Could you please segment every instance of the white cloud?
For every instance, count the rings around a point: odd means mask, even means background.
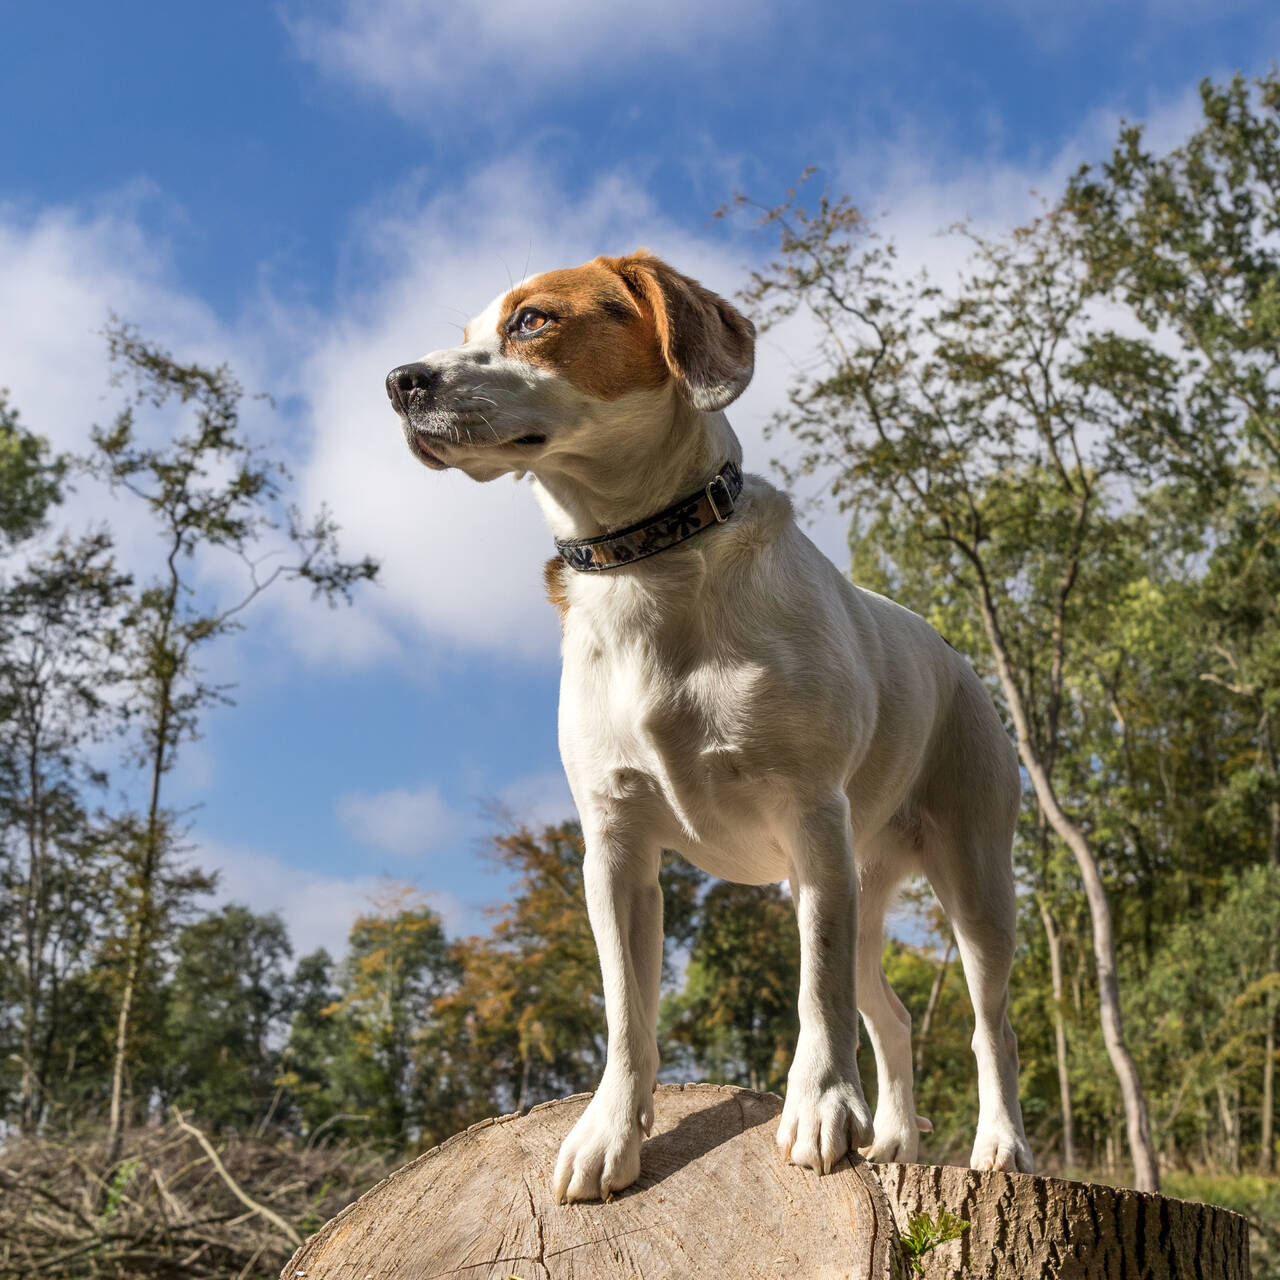
[[[515,821],[534,828],[561,823],[576,816],[576,811],[563,770],[558,769],[519,778],[507,784],[499,792],[496,809]]]
[[[433,673],[458,649],[544,663],[553,660],[559,640],[556,618],[542,597],[541,567],[552,543],[529,492],[508,478],[479,486],[458,472],[429,473],[411,460],[385,396],[382,382],[389,367],[458,341],[461,325],[517,276],[645,245],[729,297],[774,246],[730,232],[695,232],[668,219],[642,181],[621,172],[604,172],[582,193],[570,190],[552,161],[523,154],[494,161],[447,190],[430,188],[422,177],[406,183],[358,219],[344,260],[345,293],[328,331],[322,329],[302,377],[315,450],[301,477],[308,506],[324,499],[335,508],[351,552],[371,553],[382,562],[382,589],[366,594],[355,611],[291,631],[292,640],[313,656],[363,661],[398,649],[416,668]],[[980,231],[997,232],[1033,215],[1040,206],[1035,190],[1054,194],[1083,159],[1104,156],[1118,126],[1116,113],[1099,110],[1083,122],[1076,138],[1038,164],[1018,165],[993,157],[959,165],[912,134],[839,157],[830,178],[833,190],[850,190],[871,216],[886,211],[880,228],[896,241],[904,268],[927,267],[938,280],[954,276],[969,255],[964,240],[938,231],[965,217]],[[743,441],[748,469],[771,474],[771,460],[795,454],[790,439],[764,439],[766,425],[813,345],[813,329],[802,317],[763,336],[758,348],[755,380],[728,415]],[[847,564],[847,518],[831,504],[813,506],[825,479],[813,476],[800,494],[808,533],[839,566]],[[1158,146],[1183,136],[1197,117],[1196,94],[1192,90],[1152,106],[1149,133]],[[510,199],[511,191],[539,191],[537,208]]]
[[[676,55],[704,63],[715,44],[735,45],[757,32],[772,5],[771,0],[738,0],[730,20],[724,7],[706,0],[652,0],[637,6],[602,3],[598,0],[488,0],[483,4],[460,4],[453,0],[338,0],[317,14],[314,6],[287,9],[284,20],[300,56],[331,75],[348,80],[387,99],[396,110],[436,130],[457,119],[503,115],[518,121],[529,107],[540,105],[540,91],[551,88],[560,96],[575,85],[608,79],[621,67],[650,64],[655,57]]]
[[[0,349],[6,354],[2,380],[31,426],[64,448],[84,448],[89,423],[105,421],[111,409],[103,404],[108,369],[106,345],[99,334],[112,312],[162,328],[169,340],[213,327],[208,308],[170,287],[170,253],[164,238],[144,232],[140,215],[155,193],[144,184],[135,184],[92,210],[46,208],[33,215],[11,204],[0,204],[0,277],[5,281],[5,305],[0,310]]]
[[[323,946],[336,959],[345,952],[347,936],[355,919],[386,898],[393,881],[372,875],[340,876],[294,867],[258,850],[200,841],[194,861],[204,870],[219,872],[215,900],[220,903],[240,903],[258,913],[277,912],[285,923],[297,957]],[[429,906],[441,915],[449,936],[464,936],[483,928],[483,909],[448,892],[433,891],[422,894]]]
[[[399,856],[408,857],[428,852],[449,841],[460,830],[459,818],[451,809],[435,785],[427,784],[415,789],[395,789],[374,793],[351,793],[339,798],[336,805],[337,815],[351,836],[365,844]]]
[[[330,317],[261,299],[232,327],[180,284],[164,241],[147,231],[143,211],[157,196],[141,187],[89,211],[47,210],[34,217],[0,205],[0,276],[7,284],[0,339],[8,361],[0,373],[28,422],[64,447],[83,448],[86,425],[111,413],[104,345],[96,334],[110,307],[134,319],[185,358],[230,362],[247,387],[299,394],[296,416],[253,419],[255,433],[275,436],[293,460],[304,510],[327,502],[342,526],[343,552],[381,560],[381,585],[361,592],[355,608],[321,611],[298,592],[280,591],[260,605],[280,638],[279,653],[298,652],[318,663],[373,663],[396,656],[430,679],[443,677],[459,652],[550,665],[559,647],[556,617],[542,597],[541,571],[551,540],[528,490],[508,479],[479,486],[459,473],[430,473],[411,460],[382,386],[389,367],[458,340],[460,325],[517,275],[646,245],[729,296],[771,244],[680,226],[665,215],[641,177],[606,171],[584,190],[573,191],[548,157],[526,154],[493,161],[445,189],[419,174],[363,210],[342,249],[337,306]],[[1018,165],[991,159],[958,164],[913,135],[837,158],[832,188],[850,190],[870,214],[888,209],[884,229],[898,241],[901,261],[946,276],[962,263],[966,247],[936,231],[963,216],[992,231],[1035,212],[1034,188],[1053,193],[1080,160],[1101,155],[1115,135],[1116,114],[1099,110],[1085,120],[1073,141],[1038,164]],[[812,344],[802,320],[765,335],[759,346],[756,379],[729,415],[743,439],[748,468],[768,473],[771,459],[790,450],[787,439],[764,440],[764,427]],[[1158,146],[1184,135],[1197,118],[1196,94],[1192,90],[1151,105],[1149,135]],[[846,519],[830,507],[814,515],[809,534],[840,566],[847,562]],[[147,541],[118,504],[108,509],[127,540],[126,560]],[[75,500],[78,516],[102,508],[87,490]],[[538,203],[511,200],[512,191],[539,191]]]
[[[559,633],[554,612],[543,599],[541,570],[552,543],[527,487],[504,478],[481,486],[457,472],[429,473],[410,457],[382,386],[388,368],[459,340],[460,327],[518,274],[572,264],[645,245],[729,297],[747,276],[742,252],[726,239],[692,234],[663,216],[649,192],[621,173],[604,174],[581,196],[566,190],[552,166],[512,157],[488,166],[457,187],[416,200],[411,190],[361,220],[347,273],[354,281],[329,331],[320,335],[303,377],[316,450],[301,476],[306,505],[325,500],[335,509],[351,552],[370,552],[382,562],[382,590],[367,594],[352,617],[337,616],[323,629],[303,629],[297,640],[314,654],[361,658],[403,643],[414,664],[430,670],[443,656],[432,642],[544,661],[557,652]],[[764,443],[763,427],[790,378],[792,355],[771,339],[761,344],[755,381],[729,415],[743,439],[749,468],[765,471],[784,443]],[[844,521],[837,519],[817,531],[823,548],[844,563]],[[534,189],[540,190],[539,218],[509,200],[510,191]]]
[[[229,364],[248,392],[277,388],[282,345],[267,309],[245,313],[235,325],[223,322],[209,305],[181,282],[165,227],[181,232],[183,217],[148,183],[138,181],[85,206],[32,210],[0,202],[0,278],[4,283],[4,306],[0,308],[0,381],[25,427],[48,439],[55,450],[81,456],[91,454],[90,427],[108,426],[127,401],[131,387],[111,387],[112,367],[103,330],[113,314],[184,363]],[[77,473],[66,501],[55,517],[55,534],[67,525],[76,533],[100,522],[111,525],[121,562],[140,579],[159,566],[164,553],[145,505],[132,497],[112,495],[103,484]],[[242,426],[251,439],[270,443],[276,456],[293,462],[286,423],[250,394],[242,403]],[[160,444],[191,423],[191,409],[174,402],[157,411],[148,405],[136,406],[135,433],[145,444]],[[232,556],[201,556],[195,567],[197,581],[214,592],[244,592],[244,565]]]

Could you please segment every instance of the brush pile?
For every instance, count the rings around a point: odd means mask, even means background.
[[[273,1280],[301,1241],[384,1176],[387,1168],[373,1149],[346,1144],[313,1148],[279,1145],[262,1138],[231,1137],[214,1140],[180,1117],[164,1126],[132,1131],[113,1162],[106,1142],[77,1139],[14,1140],[0,1150],[0,1280]]]

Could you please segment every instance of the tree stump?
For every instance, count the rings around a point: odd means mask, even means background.
[[[659,1088],[653,1134],[643,1145],[641,1180],[606,1204],[556,1205],[549,1182],[559,1144],[590,1098],[580,1095],[476,1125],[403,1167],[342,1212],[297,1250],[281,1280],[531,1280],[714,1277],[718,1280],[769,1280],[793,1276],[853,1280],[904,1280],[914,1272],[900,1237],[918,1213],[936,1222],[944,1209],[971,1224],[959,1238],[931,1249],[915,1264],[925,1280],[1020,1280],[1044,1277],[1085,1280],[1248,1280],[1247,1223],[1227,1210],[1121,1189],[1018,1174],[975,1173],[962,1168],[844,1162],[826,1177],[783,1164],[773,1143],[781,1102],[775,1095],[703,1084]]]

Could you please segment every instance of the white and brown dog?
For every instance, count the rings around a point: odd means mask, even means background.
[[[882,924],[890,897],[905,874],[923,871],[952,920],[973,1001],[980,1104],[973,1168],[1031,1171],[1019,1106],[1017,1044],[1006,1013],[1016,926],[1011,844],[1021,790],[1016,755],[985,689],[966,661],[916,614],[849,583],[797,528],[789,499],[761,477],[740,475],[741,447],[723,412],[751,380],[755,331],[734,307],[646,252],[534,276],[496,299],[466,328],[463,344],[392,370],[386,382],[413,454],[430,468],[456,467],[478,481],[526,471],[561,552],[547,576],[562,613],[564,658],[559,723],[561,754],[586,837],[586,901],[603,971],[609,1058],[597,1092],[561,1147],[553,1181],[560,1200],[602,1199],[639,1177],[641,1140],[652,1122],[662,935],[660,851],[673,848],[709,873],[745,884],[790,880],[801,940],[800,1030],[777,1140],[790,1162],[824,1172],[855,1147],[874,1160],[914,1160],[922,1128],[913,1100],[910,1018],[881,972]],[[855,1062],[859,1010],[874,1048],[880,1091],[873,1124]]]

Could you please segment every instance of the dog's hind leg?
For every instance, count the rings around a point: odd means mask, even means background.
[[[1008,986],[1015,946],[1016,907],[1009,834],[982,831],[985,824],[958,822],[954,829],[937,833],[937,841],[926,841],[924,870],[950,919],[958,944],[975,1015],[973,1047],[978,1069],[979,1119],[971,1160],[972,1169],[1032,1172],[1033,1162],[1023,1128],[1018,1095],[1018,1045],[1008,1017]]]
[[[920,1127],[928,1125],[916,1116],[913,1091],[910,1015],[890,985],[882,967],[883,925],[886,909],[902,876],[914,866],[911,852],[902,848],[891,832],[881,834],[867,854],[859,857],[859,883],[857,961],[857,1001],[876,1060],[877,1092],[873,1143],[861,1151],[868,1160],[912,1162],[917,1158]]]

